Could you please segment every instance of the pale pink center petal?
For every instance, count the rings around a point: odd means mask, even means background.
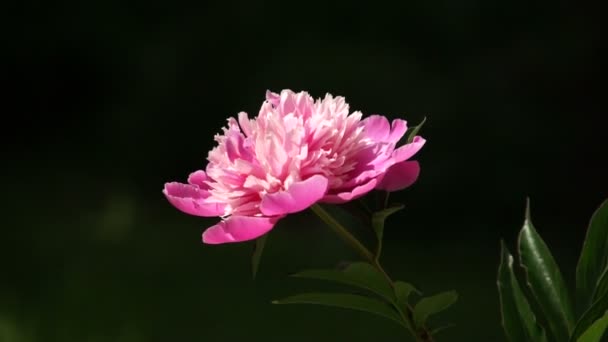
[[[239,113],[238,120],[229,119],[223,135],[216,136],[219,145],[209,153],[207,175],[212,180],[209,184],[211,196],[218,202],[226,203],[225,215],[254,215],[262,213],[299,210],[302,204],[279,207],[276,200],[287,203],[292,185],[315,176],[323,177],[328,183],[325,190],[342,188],[363,170],[370,169],[377,175],[376,166],[366,165],[365,157],[371,162],[377,158],[373,141],[366,137],[361,121],[361,113],[349,114],[348,105],[342,97],[333,97],[329,94],[323,99],[315,101],[305,92],[295,93],[289,90],[285,90],[278,94],[267,92],[267,100],[263,104],[257,117],[250,120],[245,113]],[[324,194],[311,193],[306,196],[302,194],[297,195],[310,201],[314,197],[321,198]],[[265,209],[260,209],[261,201],[267,197]],[[382,162],[391,156],[386,149]]]
[[[281,97],[279,94],[272,92],[269,90],[267,90],[266,93],[266,100],[274,106],[278,106]]]

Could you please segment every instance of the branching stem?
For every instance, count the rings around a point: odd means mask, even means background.
[[[319,205],[316,204],[311,207],[312,211],[334,231],[340,237],[364,259],[377,269],[386,279],[390,285],[394,288],[394,283],[390,277],[380,264],[375,255],[371,252],[339,222],[335,218]],[[394,302],[394,306],[404,321],[409,326],[410,330],[415,337],[417,342],[434,342],[430,332],[426,327],[416,328],[413,316],[413,308],[408,304],[402,308]]]

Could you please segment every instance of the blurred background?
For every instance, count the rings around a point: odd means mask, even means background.
[[[512,248],[523,219],[526,196],[530,196],[533,220],[561,266],[570,287],[589,217],[608,194],[606,157],[605,92],[601,92],[601,11],[588,1],[464,1],[369,2],[357,1],[313,2],[258,1],[208,2],[94,1],[24,1],[6,6],[3,23],[4,68],[2,166],[4,199],[0,243],[0,341],[312,341],[404,341],[409,337],[395,324],[364,313],[314,306],[273,306],[269,301],[299,292],[328,288],[328,284],[290,278],[289,274],[307,268],[332,266],[358,257],[308,212],[288,217],[271,233],[256,281],[250,278],[251,243],[211,246],[200,243],[201,232],[217,220],[187,216],[170,206],[161,193],[165,181],[185,181],[188,173],[205,167],[207,153],[228,117],[243,111],[256,116],[267,90],[307,90],[316,98],[329,94],[345,96],[352,110],[403,118],[413,125],[428,118],[421,134],[429,141],[417,157],[423,170],[416,185],[391,197],[407,208],[387,221],[383,262],[392,277],[409,281],[428,294],[454,289],[461,295],[456,305],[433,320],[435,327],[452,322],[455,326],[437,335],[437,341],[503,341],[495,281],[501,238]]]

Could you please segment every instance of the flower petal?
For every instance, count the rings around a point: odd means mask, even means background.
[[[420,136],[416,136],[411,143],[402,146],[398,148],[394,151],[392,156],[395,162],[400,162],[406,160],[410,158],[418,152],[425,144],[426,140]]]
[[[225,205],[220,203],[208,203],[204,201],[209,197],[209,192],[194,185],[186,184],[175,182],[166,183],[163,192],[164,194],[171,204],[181,211],[191,215],[209,217],[216,216],[220,216],[224,214],[224,209]]]
[[[339,204],[351,201],[364,195],[373,190],[377,183],[377,179],[373,178],[366,183],[358,186],[354,187],[351,191],[334,194],[329,194],[323,197],[322,202],[326,203]]]
[[[282,218],[278,216],[274,217],[237,216],[230,216],[230,217],[209,228],[203,232],[202,237],[203,242],[207,244],[217,244],[238,242],[252,240],[265,234],[272,229],[278,220]]]
[[[252,126],[251,122],[248,117],[248,114],[245,112],[239,112],[238,115],[238,122],[241,129],[241,130],[246,137],[248,137],[252,135]]]
[[[397,143],[403,136],[407,130],[407,121],[400,119],[394,119],[392,123],[391,131],[388,137],[387,141],[390,142]]]
[[[390,126],[387,118],[383,116],[379,115],[371,115],[365,119],[361,122],[364,126],[366,136],[375,141],[380,142],[384,142],[389,135],[390,131]]]
[[[405,161],[392,165],[387,171],[379,183],[377,184],[376,189],[392,192],[404,189],[412,185],[417,179],[420,172],[420,167],[418,161]]]
[[[269,90],[267,90],[266,93],[266,100],[274,106],[276,107],[279,105],[280,101],[280,95]]]
[[[264,215],[269,216],[282,215],[302,211],[318,201],[325,195],[328,185],[328,179],[320,175],[315,175],[305,180],[293,183],[287,190],[264,195],[260,205],[260,210]]]
[[[367,137],[377,142],[382,142],[397,143],[403,136],[407,130],[407,121],[400,119],[394,119],[390,125],[388,120],[385,116],[377,115],[371,115],[362,121],[365,131]]]
[[[207,184],[204,183],[206,182],[208,178],[205,172],[201,170],[199,170],[190,174],[188,178],[188,183],[191,184],[196,185],[200,188],[205,190],[209,188]]]

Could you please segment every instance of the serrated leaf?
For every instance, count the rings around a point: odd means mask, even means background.
[[[587,229],[586,235],[576,270],[577,303],[582,307],[586,307],[592,303],[594,290],[603,271],[606,270],[608,261],[608,200],[605,200],[593,214]]]
[[[562,274],[549,249],[532,224],[528,202],[524,224],[520,232],[518,241],[519,247],[520,264],[524,268],[527,279],[527,284],[541,308],[555,339],[559,341],[566,341],[574,326],[574,315],[571,302]]]
[[[422,122],[418,125],[412,128],[411,132],[408,135],[408,137],[406,143],[411,143],[422,127],[426,121],[426,117],[424,117]]]
[[[269,234],[265,234],[255,240],[255,244],[254,251],[252,257],[252,275],[255,280],[259,267],[259,265],[264,248]]]
[[[414,308],[413,316],[416,327],[422,327],[430,316],[445,310],[457,301],[458,296],[455,291],[447,291],[438,294],[420,299]]]
[[[376,260],[378,260],[380,256],[382,251],[382,247],[383,235],[385,224],[386,219],[391,215],[403,209],[405,205],[397,205],[392,207],[384,209],[380,211],[373,213],[372,218],[372,226],[376,234],[377,240],[377,248],[375,256]]]
[[[605,314],[608,309],[608,293],[606,293],[595,302],[581,317],[578,321],[574,329],[570,338],[571,342],[577,341],[578,338],[596,321],[605,315]]]
[[[513,257],[508,250],[503,241],[501,241],[501,258],[498,270],[498,277],[497,282],[502,322],[505,334],[510,342],[516,342],[528,341],[541,342],[546,342],[547,338],[544,329],[538,323],[535,315],[530,305],[521,288],[513,269]]]
[[[364,289],[369,291],[392,303],[396,300],[391,286],[381,273],[368,263],[362,262],[357,262],[349,265],[342,271],[336,270],[325,270],[321,269],[311,270],[307,270],[297,273],[291,276],[302,278],[309,278],[336,282]]]
[[[417,289],[411,284],[406,282],[401,281],[398,281],[394,282],[394,289],[395,295],[399,304],[407,304],[409,301],[409,296],[413,293],[421,294],[419,293],[421,292]]]
[[[400,316],[392,307],[385,303],[376,299],[358,295],[338,293],[303,293],[272,302],[275,304],[312,304],[338,307],[367,312],[373,314],[389,319],[407,328],[407,326]]]
[[[608,327],[608,314],[604,314],[604,316],[593,323],[577,340],[577,342],[600,342],[602,337],[605,333]]]

